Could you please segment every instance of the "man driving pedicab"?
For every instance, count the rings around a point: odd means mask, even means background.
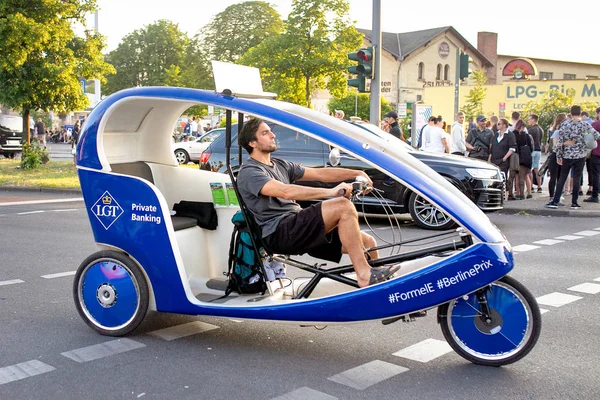
[[[360,176],[372,186],[372,182],[365,172],[341,168],[311,168],[297,165],[285,160],[271,157],[271,153],[277,150],[274,133],[262,119],[250,118],[244,125],[237,142],[251,155],[240,167],[237,179],[237,184],[241,197],[262,231],[262,240],[267,249],[274,253],[296,255],[307,253],[314,257],[338,263],[343,254],[348,254],[356,273],[358,286],[363,287],[385,281],[399,270],[400,266],[388,266],[372,268],[369,264],[364,249],[377,246],[374,238],[360,230],[357,212],[354,205],[349,199],[352,192],[352,185],[344,182]],[[297,181],[342,182],[333,188],[321,188],[296,185]],[[295,201],[320,200],[318,199],[329,198],[303,209]],[[378,250],[373,250],[368,253],[369,258],[374,259],[379,257]]]

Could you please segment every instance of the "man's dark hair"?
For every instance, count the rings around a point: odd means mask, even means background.
[[[520,113],[515,111],[516,112],[512,112],[511,116],[513,120],[518,120],[520,117]]]
[[[585,111],[582,111],[581,114],[582,117],[586,117],[589,118],[589,114]]]
[[[434,123],[436,122],[436,118],[435,116],[431,116],[428,121],[430,122],[434,122]]]
[[[573,116],[580,116],[581,114],[581,106],[577,105],[573,105],[570,110],[570,114]]]
[[[598,113],[600,113],[600,107],[596,108],[595,112]]]
[[[252,153],[253,149],[249,144],[251,142],[257,140],[256,135],[260,124],[264,122],[262,119],[256,118],[251,118],[245,122],[241,131],[238,137],[238,144],[241,146],[250,154]]]
[[[539,116],[535,114],[530,114],[530,118],[531,118],[537,122],[538,122],[539,118]]]

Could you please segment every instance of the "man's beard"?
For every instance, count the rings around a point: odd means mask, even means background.
[[[277,150],[277,145],[274,143],[266,147],[260,148],[259,150],[264,153],[271,153]]]

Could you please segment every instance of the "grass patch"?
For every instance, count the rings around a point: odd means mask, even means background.
[[[20,168],[18,160],[0,159],[0,186],[23,187],[51,188],[60,189],[79,189],[80,187],[76,169],[72,161],[51,161],[44,165],[32,170],[24,170]]]
[[[525,210],[520,210],[520,211],[516,213],[516,215],[527,216],[531,215]]]

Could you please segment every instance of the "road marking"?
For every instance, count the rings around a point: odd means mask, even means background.
[[[556,292],[549,294],[536,298],[538,304],[546,305],[555,307],[559,307],[573,302],[583,298],[581,297],[567,294]]]
[[[600,227],[598,228],[594,228],[594,230],[599,230],[600,232]]]
[[[596,278],[595,277],[594,281],[600,281],[600,277]]]
[[[14,279],[12,280],[0,281],[0,286],[4,286],[13,284],[24,283],[24,281],[19,279]]]
[[[81,209],[77,209],[75,208],[73,209],[61,209],[51,210],[49,211],[56,212],[65,212],[78,211]]]
[[[75,275],[76,271],[70,271],[66,272],[58,273],[46,275],[41,276],[42,278],[49,279],[57,278],[62,277]]]
[[[149,331],[149,335],[155,336],[164,340],[170,341],[184,337],[193,335],[212,330],[220,328],[214,325],[198,321],[189,323],[183,324],[171,327],[150,332]]]
[[[415,344],[392,354],[392,355],[409,359],[425,363],[439,357],[452,351],[452,349],[447,342],[430,338]]]
[[[39,210],[35,211],[25,212],[17,213],[17,215],[23,215],[36,214],[43,213],[46,211],[42,210]]]
[[[369,387],[401,373],[408,371],[410,369],[379,360],[375,360],[370,362],[348,370],[339,374],[326,378],[329,380],[359,390],[363,390]]]
[[[5,203],[0,202],[0,206],[4,206],[25,205],[40,204],[59,203],[70,202],[83,201],[83,197],[80,197],[76,198],[61,199],[39,200],[24,201],[10,202],[3,202]]]
[[[587,236],[594,236],[600,234],[600,232],[596,231],[589,230],[586,230],[582,231],[574,233],[574,235]]]
[[[538,310],[540,310],[540,314],[544,314],[550,310],[545,309],[541,308]]]
[[[55,370],[55,368],[38,360],[33,360],[1,368],[0,369],[0,385],[34,376],[53,371]]]
[[[128,339],[118,339],[115,340],[70,351],[61,353],[64,356],[79,363],[87,362],[117,354],[122,353],[144,347],[147,345]]]
[[[304,400],[308,399],[313,400],[337,400],[338,398],[316,390],[306,387],[302,387],[293,391],[277,397],[270,399],[273,400]]]
[[[555,239],[568,240],[570,241],[579,239],[584,238],[580,236],[568,235],[563,235],[565,236],[560,236],[555,238]]]
[[[539,246],[535,246],[526,244],[521,244],[523,245],[519,245],[512,248],[513,251],[522,252],[524,252],[540,248]]]
[[[588,283],[584,283],[579,285],[578,285],[568,288],[567,290],[575,291],[585,293],[591,294],[595,294],[600,293],[600,284]]]
[[[532,242],[536,244],[546,245],[548,246],[564,242],[563,240],[545,239],[543,240]]]

